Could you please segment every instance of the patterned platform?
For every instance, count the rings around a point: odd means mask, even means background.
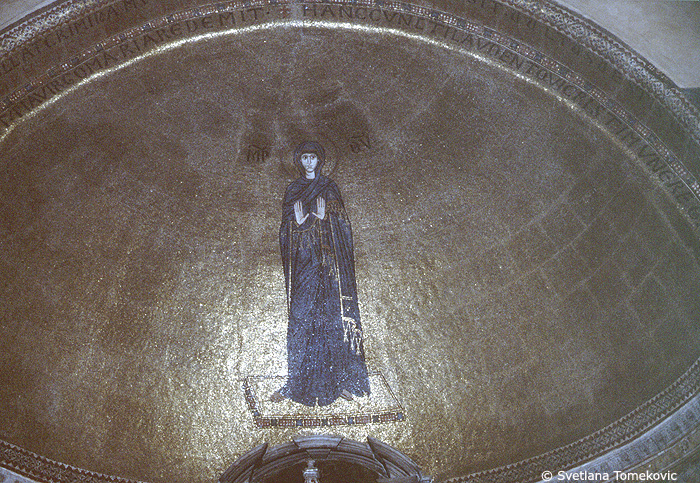
[[[405,412],[383,376],[380,372],[371,372],[369,376],[370,386],[370,396],[358,397],[351,401],[340,399],[327,406],[308,407],[286,399],[280,402],[272,402],[269,397],[285,383],[285,376],[249,376],[244,379],[243,386],[247,405],[253,416],[256,426],[260,428],[279,427],[316,427],[378,423],[400,422],[405,420]]]

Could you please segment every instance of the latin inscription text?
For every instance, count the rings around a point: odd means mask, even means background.
[[[442,22],[437,18],[429,18],[406,11],[399,12],[379,7],[313,3],[296,6],[298,16],[303,19],[354,20],[370,23],[380,23],[457,44],[474,53],[498,60],[514,72],[531,79],[563,98],[614,134],[623,147],[633,152],[667,188],[700,228],[700,206],[695,196],[669,165],[667,156],[662,156],[652,143],[600,102],[605,98],[596,89],[578,78],[578,84],[568,80],[565,72],[556,73],[518,52],[517,45],[505,46],[492,39],[497,33],[484,29],[483,36],[463,27]],[[226,29],[265,21],[271,16],[290,17],[290,7],[285,5],[273,12],[270,8],[252,6],[235,11],[224,11],[187,20],[173,22],[161,27],[146,29],[140,35],[125,39],[119,44],[101,52],[31,91],[0,114],[0,125],[9,128],[15,121],[36,108],[47,100],[97,72],[138,56],[160,45],[179,38],[217,29]],[[106,9],[68,25],[42,40],[47,45],[58,43],[108,20],[111,15],[118,15],[119,11]],[[493,13],[507,15],[508,20],[529,29],[536,26],[524,17],[491,0],[465,0],[469,4],[482,8],[492,9]],[[0,73],[16,67],[34,55],[28,48],[0,64]],[[370,148],[369,136],[361,135],[349,139],[349,147],[354,153]],[[250,146],[246,156],[248,162],[259,162],[266,157],[266,149]],[[549,31],[544,33],[550,41],[565,44],[570,41],[559,34]],[[149,0],[122,0],[120,4],[124,10],[144,4]],[[639,89],[631,88],[630,93],[640,95]],[[600,63],[600,69],[607,68],[607,62]],[[591,55],[581,50],[578,55]],[[602,61],[591,58],[591,63]]]

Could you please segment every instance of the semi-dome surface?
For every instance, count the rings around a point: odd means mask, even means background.
[[[697,116],[665,79],[661,96],[641,59],[600,55],[594,41],[569,33],[517,3],[412,6],[389,3],[254,3],[154,2],[123,0],[49,11],[40,30],[6,55],[3,84],[0,270],[2,281],[0,436],[10,446],[94,472],[151,482],[214,481],[236,457],[261,443],[281,444],[298,435],[329,433],[353,439],[378,438],[403,452],[439,480],[509,465],[580,442],[639,410],[642,420],[627,435],[634,438],[662,418],[641,408],[693,376],[700,351],[700,293]],[[291,161],[295,146],[310,138],[326,146],[325,173],[338,183],[353,230],[357,287],[372,396],[313,408],[268,399],[287,373],[287,309],[278,235],[284,189],[297,175]],[[694,388],[680,391],[664,411],[671,412],[696,393]],[[589,459],[630,438],[626,437],[596,446]],[[569,454],[562,468],[583,462]]]

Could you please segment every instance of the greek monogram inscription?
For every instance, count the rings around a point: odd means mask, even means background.
[[[368,133],[362,133],[362,134],[351,136],[349,140],[349,145],[351,152],[356,153],[367,150],[371,149],[370,139]]]
[[[247,164],[261,164],[265,162],[270,153],[269,148],[259,146],[252,144],[247,148],[246,159]]]

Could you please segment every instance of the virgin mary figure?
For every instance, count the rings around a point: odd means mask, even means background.
[[[324,148],[318,143],[307,141],[301,144],[294,153],[294,163],[302,175],[287,187],[283,203],[283,213],[279,239],[285,276],[288,317],[287,347],[288,365],[288,377],[284,386],[272,395],[273,401],[285,398],[309,406],[331,404],[340,397],[347,399],[368,394],[370,390],[364,354],[363,337],[357,298],[352,231],[338,187],[334,181],[320,173],[325,160]]]

